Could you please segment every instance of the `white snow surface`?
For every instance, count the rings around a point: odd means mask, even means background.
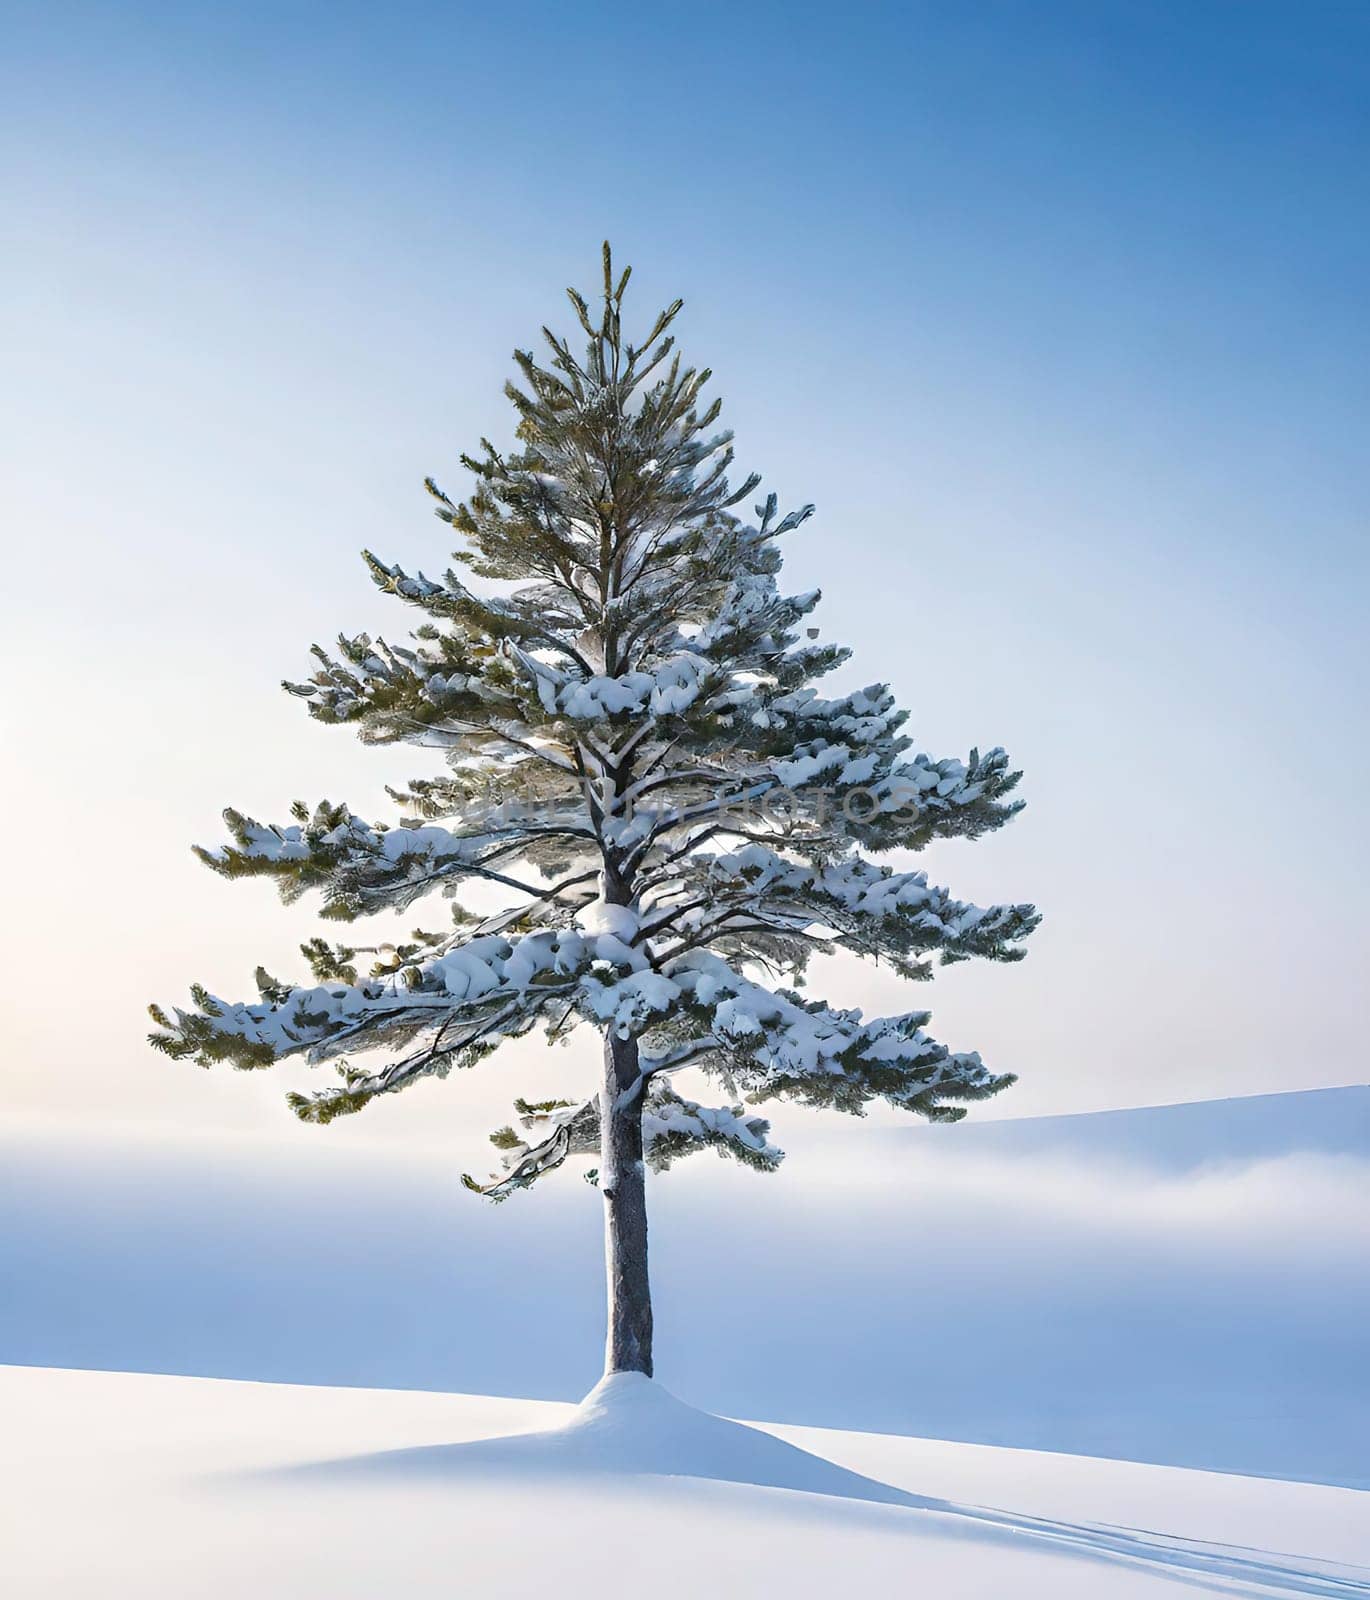
[[[1246,1596],[1370,1596],[1370,1497],[1353,1490],[882,1435],[743,1425],[700,1413],[643,1377],[619,1376],[600,1383],[580,1406],[451,1394],[287,1386],[206,1379],[0,1367],[0,1497],[8,1523],[0,1549],[0,1588],[16,1597],[207,1600],[355,1600],[376,1596],[585,1596],[624,1593],[662,1597],[824,1596],[840,1593],[1110,1600],[1193,1591]]]

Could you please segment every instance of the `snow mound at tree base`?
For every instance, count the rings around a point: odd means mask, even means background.
[[[733,1482],[902,1506],[927,1506],[932,1503],[849,1470],[752,1427],[690,1407],[653,1380],[639,1373],[614,1373],[600,1380],[562,1426],[540,1431],[383,1453],[308,1466],[303,1472],[418,1474],[455,1478],[501,1471],[579,1476],[591,1474],[647,1475]]]
[[[537,1441],[566,1461],[590,1469],[730,1481],[901,1504],[918,1504],[913,1496],[862,1476],[750,1426],[701,1411],[683,1402],[655,1381],[637,1373],[618,1373],[605,1376],[586,1396],[567,1425],[547,1433],[523,1436],[524,1445]]]

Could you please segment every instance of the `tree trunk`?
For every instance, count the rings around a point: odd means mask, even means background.
[[[606,1037],[604,1082],[601,1094],[601,1148],[600,1187],[604,1202],[608,1323],[605,1372],[637,1372],[652,1376],[652,1313],[648,1272],[646,1207],[641,1092],[624,1095],[637,1081],[639,1068],[637,1041],[619,1039],[611,1033]]]

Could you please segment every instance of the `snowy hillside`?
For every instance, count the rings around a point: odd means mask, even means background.
[[[659,1374],[682,1397],[725,1414],[1345,1484],[1370,1484],[1370,1392],[1363,1339],[1370,1322],[1370,1089],[1353,1088],[1067,1117],[895,1128],[796,1120],[785,1170],[769,1178],[701,1158],[652,1190]],[[302,1129],[284,1120],[258,1142],[77,1133],[56,1124],[13,1125],[0,1139],[0,1205],[23,1222],[0,1233],[0,1362],[576,1399],[595,1382],[602,1337],[600,1210],[592,1189],[573,1181],[492,1208],[461,1192],[456,1176],[480,1151],[357,1141],[349,1128]]]
[[[0,1555],[0,1588],[32,1600],[241,1600],[363,1600],[476,1594],[490,1600],[554,1593],[575,1598],[625,1592],[674,1598],[901,1593],[982,1600],[1148,1600],[1200,1590],[1234,1596],[1370,1596],[1370,1502],[1354,1491],[855,1433],[797,1429],[751,1430],[694,1412],[642,1378],[615,1379],[583,1408],[447,1394],[286,1387],[119,1374],[0,1368],[0,1410],[5,1416],[0,1492],[10,1525]]]

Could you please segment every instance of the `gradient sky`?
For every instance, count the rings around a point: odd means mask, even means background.
[[[292,798],[328,796],[386,816],[382,785],[424,767],[313,725],[275,686],[338,628],[403,630],[354,557],[360,547],[440,571],[448,545],[419,488],[424,473],[460,490],[459,450],[511,428],[501,390],[512,348],[564,313],[563,284],[593,286],[601,237],[634,263],[637,316],[681,293],[685,352],[714,368],[744,464],[820,514],[790,541],[790,583],[824,588],[823,634],[859,646],[847,684],[887,678],[913,710],[912,733],[935,756],[1002,742],[1024,769],[1028,811],[1002,836],[933,853],[933,875],[967,898],[1035,899],[1048,918],[1021,967],[959,968],[911,996],[886,976],[835,966],[828,996],[884,1009],[931,1004],[937,1035],[1023,1077],[993,1114],[1083,1109],[1365,1081],[1367,322],[1370,7],[1098,1],[1092,4],[782,5],[7,6],[0,68],[3,532],[5,537],[6,1099],[13,1112],[289,1133],[282,1074],[206,1076],[147,1051],[144,1003],[179,998],[191,978],[242,995],[257,960],[288,974],[311,914],[281,911],[266,884],[225,885],[193,863],[187,844],[217,841],[224,803],[279,819]],[[574,1064],[560,1055],[383,1104],[336,1136],[490,1125],[488,1110]]]

